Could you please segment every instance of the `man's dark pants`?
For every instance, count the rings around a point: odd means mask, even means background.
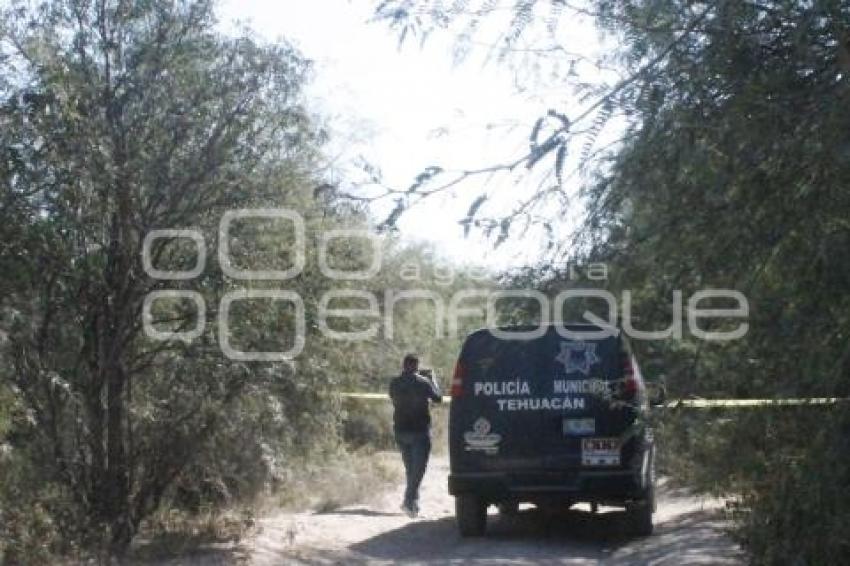
[[[406,473],[407,483],[404,499],[404,503],[409,507],[418,506],[419,488],[427,466],[431,448],[430,432],[414,432],[396,431],[395,435],[397,443],[401,453]]]

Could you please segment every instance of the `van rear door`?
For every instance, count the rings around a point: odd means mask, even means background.
[[[593,466],[618,466],[622,463],[619,448],[624,442],[623,437],[634,419],[634,411],[616,399],[623,376],[621,338],[617,335],[583,341],[561,337],[553,325],[542,337],[531,340],[509,340],[497,338],[485,330],[470,335],[463,347],[458,364],[460,388],[452,402],[450,421],[450,448],[453,471],[559,470]],[[569,327],[574,330],[600,330],[594,327]]]
[[[539,411],[517,410],[517,404],[520,400],[539,395],[547,386],[545,379],[541,381],[547,363],[545,342],[540,340],[500,340],[485,329],[469,336],[463,346],[456,371],[461,379],[460,390],[453,396],[450,412],[450,457],[453,471],[519,470],[540,468],[542,447],[538,433],[542,423]]]
[[[556,399],[561,398],[560,409],[553,407],[541,411],[540,432],[540,448],[545,454],[545,467],[551,469],[563,469],[597,467],[620,467],[624,462],[622,451],[635,414],[632,406],[622,399],[623,363],[622,338],[618,335],[597,338],[577,339],[562,336],[556,332],[549,332],[546,337],[547,347],[545,373],[549,380],[547,394]],[[580,332],[598,332],[599,329],[581,328]]]

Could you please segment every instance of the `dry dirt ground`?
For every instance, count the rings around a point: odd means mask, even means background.
[[[401,486],[387,493],[376,493],[373,502],[325,512],[280,513],[261,520],[257,531],[231,559],[210,557],[200,563],[226,563],[232,560],[255,565],[276,565],[445,564],[496,564],[516,566],[534,564],[641,564],[664,565],[701,564],[743,564],[744,556],[724,532],[727,525],[718,512],[721,503],[690,496],[684,492],[660,486],[655,535],[647,538],[636,538],[625,534],[623,511],[602,508],[597,515],[579,507],[556,514],[545,514],[531,507],[510,518],[500,518],[493,508],[489,517],[487,536],[475,539],[462,539],[457,532],[453,516],[453,500],[446,491],[447,461],[443,456],[431,460],[421,495],[422,514],[416,519],[408,519],[399,509]]]

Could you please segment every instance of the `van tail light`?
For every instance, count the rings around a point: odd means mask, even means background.
[[[455,366],[450,393],[452,398],[460,397],[462,395],[463,387],[463,381],[466,376],[466,368],[462,363],[458,361]]]
[[[623,374],[623,379],[621,391],[621,395],[624,400],[633,400],[637,394],[638,388],[638,383],[635,377],[634,367],[630,355],[626,353],[621,354]]]

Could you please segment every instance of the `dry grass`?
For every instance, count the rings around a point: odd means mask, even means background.
[[[301,509],[307,508],[319,511],[328,511],[356,503],[363,502],[398,482],[401,476],[401,471],[396,454],[386,451],[376,451],[366,448],[351,454],[342,454],[331,461],[307,467],[294,477],[280,494],[277,500],[282,508]]]
[[[158,562],[177,557],[186,557],[211,552],[217,555],[235,555],[238,549],[237,544],[242,538],[250,533],[255,525],[254,507],[246,506],[239,509],[229,509],[223,510],[205,509],[195,515],[175,510],[165,510],[156,514],[145,522],[131,549],[130,560],[137,563]]]
[[[239,541],[254,531],[256,517],[282,508],[297,511],[308,509],[323,512],[370,500],[378,493],[397,483],[402,476],[397,454],[391,452],[362,449],[353,453],[341,452],[321,462],[292,463],[277,491],[251,505],[223,510],[205,509],[196,514],[173,510],[163,510],[144,523],[143,529],[133,546],[130,560],[135,563],[162,562],[175,563],[194,562],[197,557],[220,558],[226,563],[239,562]]]

